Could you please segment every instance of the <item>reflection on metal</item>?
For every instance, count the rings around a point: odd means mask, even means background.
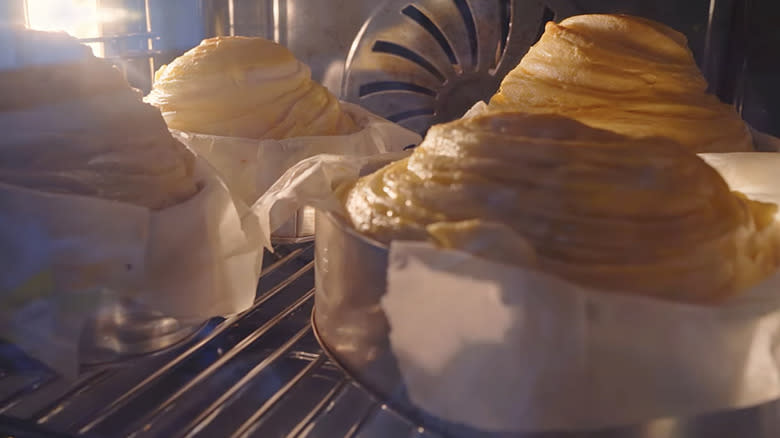
[[[310,243],[277,247],[275,254],[267,254],[254,305],[247,312],[224,319],[214,319],[189,339],[188,328],[163,320],[146,327],[168,339],[170,349],[124,362],[114,362],[101,351],[90,353],[93,364],[74,383],[62,379],[12,346],[0,343],[0,430],[16,436],[142,436],[175,437],[242,436],[336,437],[344,436],[429,438],[437,435],[384,404],[381,395],[365,390],[324,355],[308,325],[314,302],[313,248]],[[690,2],[630,0],[461,0],[384,1],[372,14],[375,2],[354,0],[145,0],[139,27],[113,31],[115,37],[89,41],[112,45],[111,55],[126,61],[139,60],[137,87],[150,82],[142,64],[152,55],[159,66],[221,29],[244,35],[258,35],[285,41],[302,60],[311,64],[317,78],[331,64],[344,64],[349,44],[353,39],[342,84],[344,97],[422,133],[430,124],[457,117],[475,101],[489,96],[538,36],[545,21],[585,12],[606,12],[619,6],[625,13],[641,6],[673,19],[672,6]],[[780,402],[759,407],[684,419],[671,418],[602,433],[541,434],[534,437],[595,438],[774,438],[780,436]],[[712,0],[710,9],[703,70],[712,82],[741,48],[727,46],[735,12],[744,0]],[[18,21],[21,1],[3,0],[0,9]],[[321,238],[335,242],[344,236],[337,227],[323,228]],[[331,259],[330,270],[338,270],[338,261],[361,259],[359,252]],[[97,323],[115,327],[122,318],[108,316]],[[294,227],[308,228],[311,216],[300,215]],[[382,291],[346,289],[367,298]],[[317,285],[327,287],[344,282],[330,277]],[[116,334],[121,339],[137,339],[138,332]],[[364,272],[364,278],[376,282],[381,273]],[[139,346],[131,342],[119,350],[137,352]],[[382,259],[381,250],[370,254],[372,259]],[[427,418],[432,427],[447,427]],[[344,242],[347,247],[360,249],[357,243]],[[354,263],[342,267],[354,271]]]
[[[272,243],[287,244],[308,242],[314,240],[315,224],[315,210],[311,207],[306,206],[296,210],[293,216],[272,233],[271,237]]]
[[[423,426],[454,438],[480,437],[485,438],[733,438],[737,437],[776,438],[780,429],[780,400],[758,406],[711,413],[697,416],[660,418],[633,425],[602,430],[555,432],[510,432],[494,433],[443,421],[414,406],[407,395],[397,363],[390,349],[389,334],[390,328],[383,313],[380,300],[384,293],[389,250],[384,246],[357,233],[341,220],[330,214],[317,214],[316,254],[315,259],[317,272],[316,309],[312,318],[316,335],[323,344],[325,353],[351,377],[369,392],[408,418],[412,418]]]
[[[166,317],[157,312],[148,310],[138,303],[125,299],[111,301],[99,309],[97,315],[85,324],[80,341],[80,357],[83,364],[93,365],[126,359],[130,357],[144,354],[157,353],[172,347],[198,332],[204,323],[184,324],[174,318]]]
[[[686,34],[713,92],[726,102],[739,101],[744,51],[745,7],[742,0],[693,0],[683,5],[678,2],[649,2],[636,0],[484,0],[386,0],[367,20],[355,39],[347,59],[342,84],[342,97],[423,134],[430,125],[455,119],[464,113],[472,104],[493,94],[504,75],[515,66],[540,34],[546,21],[559,20],[575,14],[617,12],[634,14],[665,22]]]
[[[130,13],[125,10],[112,10],[110,15],[99,13],[97,0],[82,1],[78,0],[26,0],[25,7],[27,25],[33,29],[47,31],[63,31],[77,38],[97,37],[101,35],[101,28],[104,21],[115,18],[122,13]],[[91,43],[91,48],[96,56],[103,56],[103,45]]]
[[[496,91],[501,79],[516,64],[539,35],[541,24],[556,17],[554,12],[540,1],[492,0],[426,0],[413,2],[388,1],[369,18],[355,39],[346,63],[342,94],[345,99],[355,102],[380,115],[421,133],[425,132],[430,125],[458,118],[474,103],[487,98]]]
[[[10,345],[0,343],[0,432],[14,431],[14,436],[44,436],[231,437],[300,436],[329,438],[342,436],[397,437],[417,436],[418,426],[390,409],[381,407],[381,402],[357,386],[323,355],[310,327],[310,317],[313,307],[313,246],[309,244],[278,247],[274,254],[267,254],[255,304],[245,312],[230,318],[210,321],[196,336],[163,353],[86,369],[75,383],[63,380]],[[424,431],[425,438],[436,436]]]

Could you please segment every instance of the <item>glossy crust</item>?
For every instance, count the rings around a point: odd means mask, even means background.
[[[632,136],[664,136],[672,139],[696,152],[720,152],[753,151],[752,140],[747,127],[733,108],[706,92],[707,84],[697,67],[683,35],[659,23],[627,15],[582,15],[569,18],[558,24],[549,22],[540,41],[531,48],[516,68],[505,77],[498,92],[489,102],[490,109],[560,114],[592,126]]]
[[[170,135],[158,110],[142,102],[140,93],[129,86],[119,71],[105,61],[94,57],[85,46],[82,57],[63,64],[23,66],[19,69],[0,71],[0,182],[43,191],[90,196],[131,203],[157,210],[190,198],[198,190],[194,175],[194,155]],[[81,46],[73,40],[68,44]]]
[[[501,262],[530,266],[598,289],[636,293],[688,302],[715,302],[761,280],[778,266],[777,231],[773,216],[777,206],[752,201],[730,190],[718,173],[693,153],[672,142],[661,138],[633,139],[554,115],[531,115],[515,113],[489,113],[478,117],[435,126],[411,156],[360,179],[345,195],[345,206],[354,227],[361,233],[387,243],[395,239],[429,240],[443,247],[462,249]]]
[[[280,139],[294,137],[350,134],[359,130],[350,116],[343,111],[337,98],[324,87],[311,79],[310,69],[295,58],[289,50],[273,42],[260,38],[238,37],[217,37],[206,40],[156,72],[153,90],[144,100],[160,108],[170,128],[205,134],[261,139]]]

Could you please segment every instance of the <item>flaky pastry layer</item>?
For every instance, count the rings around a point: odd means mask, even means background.
[[[432,127],[421,145],[406,159],[391,164],[361,179],[346,193],[344,201],[351,222],[357,231],[385,243],[398,239],[431,241],[442,247],[459,249],[505,263],[530,266],[584,285],[611,291],[621,291],[691,302],[714,302],[729,296],[765,277],[778,266],[778,232],[774,221],[775,205],[752,201],[731,190],[716,171],[684,147],[663,138],[637,139],[590,127],[573,120],[558,116],[497,112]]]

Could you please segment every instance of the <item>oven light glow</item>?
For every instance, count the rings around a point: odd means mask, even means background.
[[[98,11],[97,0],[26,0],[28,26],[33,29],[48,31],[64,31],[77,38],[93,38],[101,35],[99,24],[101,20]],[[88,43],[96,56],[104,56],[103,45],[99,43]]]

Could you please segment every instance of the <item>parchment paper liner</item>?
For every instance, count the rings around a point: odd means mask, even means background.
[[[359,106],[342,101],[342,106],[362,129],[350,135],[300,137],[281,140],[260,140],[199,134],[172,130],[173,135],[216,168],[236,199],[248,206],[253,204],[285,171],[303,159],[324,153],[353,156],[364,156],[399,151],[408,146],[418,144],[421,139],[419,135],[373,114]],[[273,235],[275,241],[294,241],[298,238],[311,237],[313,233],[313,210],[304,206],[287,221],[275,229]]]
[[[387,254],[387,286],[381,274],[373,288],[353,289],[355,278],[370,281],[370,273],[384,267],[363,264],[382,259],[381,245],[376,256],[351,255],[339,274],[344,290],[335,290],[322,282],[324,268],[332,272],[342,246],[317,247],[317,321],[322,337],[335,353],[349,349],[365,351],[366,364],[381,355],[382,345],[390,345],[413,403],[440,418],[490,431],[577,430],[631,424],[659,417],[693,415],[720,410],[751,406],[773,400],[780,395],[780,360],[776,351],[780,329],[780,275],[776,275],[722,307],[702,307],[590,290],[535,271],[493,263],[456,251],[443,251],[421,242],[394,242]],[[300,163],[288,171],[252,208],[271,228],[303,201],[338,217],[344,209],[334,195],[335,188],[356,178],[366,166],[375,168],[377,161],[320,155]],[[758,199],[780,202],[780,187],[770,183],[780,171],[780,156],[773,153],[702,154],[703,158],[719,170],[732,187]],[[393,329],[383,340],[382,315]],[[320,322],[337,314],[334,323]]]
[[[126,298],[184,324],[193,324],[214,316],[234,314],[250,306],[253,301],[262,259],[258,230],[248,223],[242,226],[241,217],[247,213],[234,203],[227,189],[207,163],[198,159],[196,173],[202,189],[192,198],[166,209],[155,211],[134,205],[90,197],[42,192],[0,183],[0,242],[8,246],[9,260],[2,260],[6,274],[0,280],[0,337],[13,342],[29,354],[67,377],[74,377],[78,371],[78,340],[84,324],[103,304]]]

